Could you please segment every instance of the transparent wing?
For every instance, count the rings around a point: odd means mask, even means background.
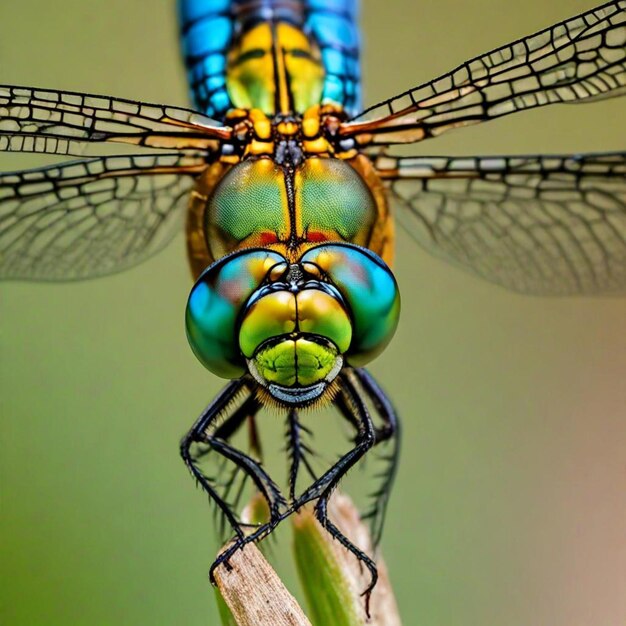
[[[439,78],[369,108],[339,129],[339,138],[353,137],[359,145],[417,142],[454,128],[483,122],[519,111],[558,102],[569,103],[589,101],[621,95],[626,89],[626,0],[617,0],[469,61]]]
[[[155,148],[204,150],[216,151],[220,142],[230,137],[231,130],[200,114],[183,108],[164,106],[102,96],[4,85],[0,87],[0,151],[11,151],[82,155],[86,143],[117,142]]]
[[[473,271],[486,279],[518,292],[549,295],[584,294],[616,294],[626,292],[626,152],[575,156],[469,157],[465,158],[440,157],[408,158],[381,157],[376,164],[389,189],[391,201],[396,205],[396,216],[418,242],[433,254]]]
[[[181,220],[195,176],[207,165],[201,156],[174,154],[104,157],[0,175],[0,279],[63,280],[83,279],[109,274],[137,264],[164,246],[181,227]]]

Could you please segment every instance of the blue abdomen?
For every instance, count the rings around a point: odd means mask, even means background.
[[[328,100],[341,104],[350,116],[360,112],[360,84],[359,39],[357,24],[358,0],[307,0],[308,11],[305,28],[316,41],[320,48],[326,73],[324,82],[323,101]]]
[[[221,120],[232,104],[227,87],[227,58],[230,47],[242,32],[262,21],[287,22],[299,28],[319,47],[325,72],[321,102],[332,101],[343,106],[350,115],[358,113],[360,105],[359,37],[356,24],[358,0],[244,0],[179,0],[179,9],[182,43],[192,99],[196,108],[215,119]]]

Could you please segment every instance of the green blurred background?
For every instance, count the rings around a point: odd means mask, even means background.
[[[403,460],[389,512],[383,547],[406,626],[612,626],[626,623],[626,299],[542,299],[513,295],[431,258],[400,233],[397,272],[403,295],[403,318],[395,341],[371,368],[395,400],[404,420]],[[136,269],[105,279],[70,285],[4,284],[0,289],[0,447],[0,622],[5,626],[212,625],[218,620],[206,574],[215,549],[207,500],[195,487],[178,457],[177,442],[222,383],[204,371],[187,346],[181,320],[190,285],[182,236],[162,254]],[[86,91],[181,105],[187,104],[185,80],[180,64],[173,2],[162,0],[23,0],[0,3],[0,82]],[[363,8],[365,102],[375,102],[443,72],[463,60],[594,6],[583,0],[368,1]],[[611,102],[537,110],[454,133],[415,148],[415,154],[520,153],[623,149],[626,130],[623,99]],[[2,155],[0,169],[15,169],[44,162],[33,155]],[[283,533],[276,552],[281,569],[288,566],[288,535]],[[271,434],[280,437],[282,421]]]

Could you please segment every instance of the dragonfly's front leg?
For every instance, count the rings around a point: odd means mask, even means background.
[[[246,537],[243,524],[238,517],[236,510],[237,503],[233,504],[226,500],[235,476],[225,485],[219,482],[222,476],[207,476],[199,466],[200,459],[208,453],[213,452],[235,465],[237,471],[241,471],[250,478],[267,502],[270,513],[270,521],[278,520],[280,513],[280,508],[286,505],[286,501],[277,486],[256,460],[229,444],[228,439],[235,433],[246,418],[252,418],[260,406],[249,398],[236,408],[230,408],[233,402],[240,392],[247,390],[252,393],[245,378],[228,384],[203,412],[189,432],[181,442],[180,451],[185,463],[197,481],[219,508],[235,533],[235,542],[239,545]],[[198,452],[191,449],[196,444],[208,446],[206,450]]]

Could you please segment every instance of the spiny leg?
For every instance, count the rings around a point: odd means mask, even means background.
[[[382,426],[376,429],[376,446],[387,441],[391,450],[385,450],[385,454],[378,457],[385,465],[382,471],[374,477],[382,479],[380,485],[371,495],[374,500],[371,509],[362,515],[362,519],[370,519],[372,540],[374,548],[379,544],[382,534],[387,506],[392,486],[396,476],[399,459],[401,439],[401,429],[398,416],[391,402],[372,376],[364,369],[356,369],[354,372],[367,396],[370,400],[382,422]]]
[[[369,604],[371,593],[378,578],[377,568],[373,560],[353,543],[328,519],[327,508],[329,498],[340,481],[347,473],[367,452],[375,444],[376,431],[370,415],[366,406],[361,397],[355,384],[356,379],[353,370],[346,370],[342,375],[342,391],[345,401],[342,406],[350,408],[357,431],[354,442],[354,447],[342,456],[333,467],[332,467],[316,481],[300,496],[293,506],[296,510],[305,503],[314,499],[318,500],[314,509],[316,517],[323,527],[361,562],[366,566],[370,573],[371,577],[370,583],[363,593],[365,597],[366,612],[369,617]]]
[[[224,440],[229,440],[241,427],[246,420],[248,425],[248,432],[249,452],[252,457],[260,462],[262,458],[260,442],[256,429],[255,417],[261,407],[258,399],[255,394],[251,394],[235,411],[232,415],[228,417],[215,430],[212,436]],[[230,471],[230,475],[221,485],[224,489],[221,495],[223,500],[228,501],[232,489],[237,483],[237,478],[243,475],[236,488],[234,498],[230,505],[231,509],[239,510],[239,504],[249,477],[240,466],[236,465]],[[199,463],[204,458],[214,451],[210,445],[206,445],[202,450],[199,446],[191,455],[195,463]],[[217,478],[223,476],[228,465],[233,463],[229,458],[223,456],[216,473]],[[224,540],[224,526],[225,518],[221,515],[219,537]]]
[[[237,410],[237,414],[233,415],[232,421],[236,419],[240,422],[247,421],[249,455],[259,463],[263,462],[261,444],[256,425],[256,415],[262,406],[255,394],[252,394]],[[228,499],[232,489],[235,485],[238,477],[242,475],[236,488],[230,506],[236,511],[240,511],[240,502],[251,474],[244,471],[240,465],[235,464],[224,490],[223,498]],[[224,440],[229,440],[232,434],[229,428],[229,420],[218,427],[212,437]],[[225,540],[223,529],[224,517],[222,521],[221,539]],[[257,524],[242,523],[242,527],[249,526],[256,527]],[[233,462],[227,457],[223,457],[225,463]]]
[[[228,503],[231,510],[238,511],[240,499],[245,489],[249,477],[237,464],[227,473],[227,466],[233,462],[223,456],[215,472],[214,485],[224,488],[220,495],[222,500]],[[254,423],[255,416],[259,409],[260,405],[255,395],[251,394],[242,404],[215,429],[213,436],[227,441],[236,434],[246,420]],[[215,452],[211,446],[205,444],[204,449],[197,445],[191,452],[192,461],[196,466],[206,457]],[[215,506],[215,525],[219,527],[219,536],[222,542],[226,539],[225,532],[226,517],[222,514],[217,519],[217,513],[221,510]],[[255,458],[260,459],[260,453],[259,442],[250,437],[250,449]],[[241,477],[233,501],[229,503],[229,496],[239,477]],[[225,474],[229,474],[225,480],[220,480]],[[240,526],[244,527],[247,525],[241,522]]]
[[[317,518],[324,528],[367,567],[371,575],[371,582],[363,593],[366,597],[366,608],[369,614],[369,601],[371,592],[377,581],[377,569],[372,559],[350,541],[328,518],[327,509],[328,499],[343,476],[376,444],[394,437],[397,430],[397,420],[394,411],[382,392],[367,373],[348,369],[342,376],[343,397],[336,403],[346,419],[356,429],[355,446],[338,460],[336,464],[320,477],[298,498],[293,501],[291,506],[280,511],[281,506],[286,507],[286,503],[277,487],[256,461],[229,445],[224,439],[231,436],[243,422],[242,413],[235,412],[211,433],[209,429],[218,416],[246,384],[238,381],[226,387],[214,403],[210,405],[184,440],[181,450],[186,442],[187,457],[183,456],[203,488],[208,481],[194,465],[188,449],[193,442],[206,444],[236,465],[252,479],[265,497],[271,512],[270,520],[246,536],[234,514],[224,516],[231,522],[237,534],[235,541],[218,557],[211,567],[210,574],[213,583],[215,570],[222,562],[228,567],[228,561],[235,552],[249,543],[260,540],[270,534],[282,520],[311,500],[318,500],[314,510]],[[361,387],[383,419],[383,428],[375,428],[361,394]],[[305,429],[300,425],[295,412],[291,415],[291,429]],[[207,492],[218,501],[214,489]],[[233,510],[227,503],[221,502],[226,507]],[[254,422],[249,425],[255,431]],[[297,473],[297,467],[290,470]],[[392,458],[397,459],[397,451]]]
[[[232,546],[220,554],[210,568],[209,575],[211,582],[215,585],[214,571],[222,563],[230,570],[228,561],[231,555],[237,550],[243,548],[246,544],[261,538],[273,530],[278,523],[284,518],[280,510],[287,508],[287,503],[277,486],[259,464],[245,454],[222,441],[209,437],[205,440],[218,452],[227,457],[244,470],[251,478],[267,503],[270,514],[269,522],[260,526],[254,525],[257,529],[250,536],[237,533]],[[239,501],[240,493],[237,498]]]
[[[199,468],[193,454],[191,452],[191,446],[198,441],[198,437],[213,421],[217,419],[238,394],[247,386],[244,380],[231,381],[206,408],[180,443],[180,453],[187,467],[196,481],[216,504],[237,535],[243,537],[243,532],[237,519],[227,503],[220,497],[217,491]]]
[[[205,444],[213,451],[232,462],[250,477],[266,500],[273,519],[278,516],[279,507],[286,504],[284,498],[274,483],[256,461],[228,444],[222,437],[231,437],[250,413],[251,405],[246,405],[246,410],[242,410],[248,399],[237,409],[228,414],[229,406],[240,392],[246,390],[250,393],[249,383],[245,378],[229,383],[201,415],[181,443],[181,454],[187,466],[197,481],[219,507],[236,534],[235,542],[240,543],[246,536],[233,508],[218,492],[217,481],[205,475],[198,466],[197,459],[191,451],[192,444]],[[225,421],[218,425],[218,420],[227,413]],[[212,572],[217,562],[210,568]]]
[[[365,598],[365,608],[367,617],[370,618],[370,602],[371,594],[378,580],[378,572],[376,564],[368,555],[349,540],[333,523],[328,517],[327,507],[331,492],[325,492],[319,499],[314,508],[315,515],[320,523],[334,539],[339,541],[342,545],[358,559],[358,561],[366,566],[370,573],[370,582],[366,589],[361,593]]]
[[[302,494],[296,501],[296,506],[301,506],[307,502],[317,499],[324,492],[328,489],[332,490],[345,475],[365,454],[375,443],[375,429],[368,411],[352,381],[352,370],[348,370],[342,374],[342,391],[346,396],[348,400],[347,406],[351,406],[357,427],[357,433],[354,440],[354,447],[339,458],[337,462],[312,484]]]
[[[225,440],[230,439],[241,427],[244,421],[248,420],[248,423],[254,424],[255,415],[260,410],[260,403],[254,394],[251,394],[239,407],[218,426],[215,429],[213,436]],[[261,459],[260,443],[257,435],[255,426],[249,426],[249,441],[251,454],[257,459]],[[211,452],[211,447],[196,450],[192,455],[194,461],[199,461]],[[223,459],[220,470],[228,463],[228,459]]]
[[[224,441],[207,434],[201,441],[208,444],[217,452],[230,460],[248,474],[256,486],[259,491],[267,501],[270,512],[270,518],[274,519],[278,517],[280,513],[280,508],[286,506],[287,503],[279,488],[265,471],[261,467],[258,462],[253,459],[246,454],[235,448]]]
[[[370,583],[363,593],[366,604],[366,611],[369,617],[369,599],[378,577],[377,569],[373,560],[355,545],[328,519],[327,510],[328,499],[340,481],[374,444],[376,432],[367,408],[361,398],[352,378],[351,369],[343,376],[342,390],[346,397],[342,406],[351,411],[351,417],[347,420],[356,427],[357,433],[354,441],[355,446],[342,457],[320,477],[315,479],[312,485],[297,499],[292,499],[292,505],[278,517],[259,527],[252,533],[238,539],[221,554],[211,568],[210,574],[213,581],[213,572],[222,562],[226,565],[234,553],[249,543],[259,541],[271,533],[281,521],[310,501],[317,500],[314,510],[315,516],[323,527],[361,562],[366,566],[371,575]],[[288,417],[288,432],[293,438],[298,426],[302,428],[297,419],[297,414],[294,409]],[[290,481],[295,480],[292,474],[297,473],[298,467],[292,463]],[[300,460],[307,457],[296,457]],[[298,439],[297,444],[301,444]]]
[[[289,483],[291,506],[283,512],[279,517],[272,519],[267,523],[258,527],[254,532],[235,542],[220,554],[218,558],[211,568],[210,576],[222,562],[226,565],[234,553],[249,543],[259,541],[269,536],[278,524],[300,508],[306,502],[301,499],[295,500],[295,491],[297,476],[300,464],[302,463],[313,480],[317,482],[318,478],[310,464],[306,454],[315,454],[301,439],[301,431],[311,435],[311,431],[300,423],[297,409],[291,409],[287,416],[287,451],[290,457]]]
[[[291,501],[295,501],[295,493],[298,474],[301,462],[314,482],[318,479],[310,463],[307,454],[312,455],[314,454],[313,450],[306,444],[302,440],[302,431],[311,436],[311,431],[300,423],[298,413],[296,409],[291,409],[288,414],[287,421],[287,430],[286,435],[288,443],[286,449],[289,459],[289,492]]]

